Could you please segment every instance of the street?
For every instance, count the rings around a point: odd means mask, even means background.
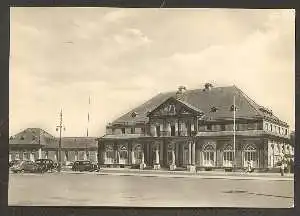
[[[74,174],[68,173],[48,173],[44,174],[9,174],[8,205],[15,205],[75,206],[124,206],[147,207],[254,207],[277,208],[288,208],[293,205],[294,195],[294,181],[239,180],[227,179],[202,179],[178,177],[163,178],[150,176],[125,176],[103,175],[83,173]]]

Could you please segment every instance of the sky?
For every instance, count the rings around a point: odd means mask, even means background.
[[[209,82],[216,86],[236,85],[259,104],[268,107],[282,120],[290,124],[292,130],[295,126],[295,82],[295,14],[295,10],[219,9],[139,9],[105,8],[57,8],[20,7],[11,9],[10,36],[10,135],[15,134],[27,128],[42,128],[55,136],[59,136],[55,129],[59,122],[59,111],[63,109],[63,122],[66,128],[62,136],[86,136],[86,128],[89,127],[89,136],[104,136],[106,125],[128,111],[161,92],[177,90],[178,86],[183,85],[190,89],[203,88],[204,83]],[[87,112],[90,112],[90,124],[87,123]],[[90,106],[87,100],[91,97]]]

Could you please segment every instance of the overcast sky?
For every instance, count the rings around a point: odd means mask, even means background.
[[[179,85],[184,85],[189,89],[202,88],[204,82],[211,82],[216,86],[225,86],[235,84],[258,103],[272,109],[275,114],[294,128],[295,120],[294,73],[295,19],[293,10],[183,9],[128,9],[106,8],[11,8],[10,89],[10,133],[14,134],[28,127],[40,127],[57,136],[55,128],[59,121],[59,110],[63,108],[66,130],[63,136],[86,136],[87,112],[91,113],[90,136],[102,136],[107,123],[160,92],[176,90]],[[89,94],[92,100],[89,108],[88,101]]]

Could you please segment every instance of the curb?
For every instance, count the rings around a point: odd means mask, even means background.
[[[181,175],[175,174],[158,174],[130,173],[122,173],[102,172],[75,172],[64,172],[64,174],[88,174],[93,175],[91,174],[98,175],[105,175],[118,176],[129,177],[133,176],[153,178],[153,177],[162,178],[188,178],[209,179],[217,179],[238,180],[255,180],[276,181],[293,181],[294,179],[295,178],[290,178],[284,177],[286,178],[274,177],[267,177],[247,176],[243,177],[237,176],[210,176],[196,175],[198,174],[193,175],[189,175],[179,174]]]

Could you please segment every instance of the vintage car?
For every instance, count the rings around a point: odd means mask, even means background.
[[[42,171],[42,170],[41,166],[40,166],[34,162],[32,161],[20,161],[20,162],[15,164],[11,167],[11,171],[15,173],[22,173],[26,172],[33,173],[41,173]]]
[[[20,163],[20,160],[13,160],[9,162],[9,167],[11,167],[16,164]]]
[[[85,160],[81,160],[83,161],[76,161],[74,162],[72,167],[72,171],[78,171],[82,172],[83,171],[91,171],[89,172],[95,171],[99,171],[98,167],[95,163],[94,165],[91,161]]]
[[[44,172],[53,171],[56,167],[55,163],[50,159],[39,159],[35,160],[35,163],[41,167],[42,172]]]

